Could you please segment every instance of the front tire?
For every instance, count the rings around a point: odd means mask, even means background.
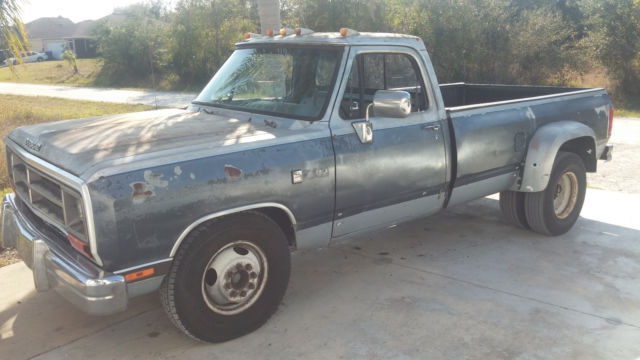
[[[527,193],[525,197],[525,210],[527,221],[531,229],[539,233],[551,236],[564,234],[571,229],[579,217],[586,193],[586,169],[583,161],[576,153],[560,152],[556,157],[547,188],[543,192]]]
[[[186,238],[175,256],[173,264],[160,289],[160,294],[165,311],[174,324],[186,334],[198,340],[210,342],[221,342],[244,335],[260,327],[275,312],[283,297],[287,287],[290,273],[290,254],[286,236],[273,220],[259,212],[246,212],[206,223],[193,230]]]

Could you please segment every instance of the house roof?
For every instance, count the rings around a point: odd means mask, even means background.
[[[25,25],[25,29],[29,39],[56,38],[70,36],[74,33],[76,25],[69,19],[62,17],[47,17],[43,18],[40,18],[26,24]]]
[[[88,20],[77,23],[77,24],[66,18],[58,16],[60,17],[44,17],[25,24],[25,30],[29,39],[54,39],[91,37],[91,31],[96,22],[93,20]]]

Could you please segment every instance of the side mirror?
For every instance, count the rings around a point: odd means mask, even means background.
[[[369,106],[373,105],[373,109],[376,117],[406,118],[411,112],[411,97],[409,93],[404,91],[379,90],[375,92],[373,102]]]
[[[411,112],[411,97],[409,93],[405,91],[378,90],[374,95],[373,102],[367,106],[366,110],[365,121],[352,122],[352,125],[358,137],[362,144],[368,144],[373,142],[373,127],[370,121],[370,111],[373,107],[376,116],[380,117],[401,118],[406,118]]]

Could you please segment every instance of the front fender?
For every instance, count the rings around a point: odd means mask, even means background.
[[[549,181],[554,161],[558,152],[562,145],[571,140],[579,138],[588,137],[592,139],[595,145],[595,132],[588,126],[579,122],[573,121],[559,121],[542,126],[534,134],[529,144],[525,161],[522,178],[520,183],[513,186],[511,190],[523,192],[537,192],[545,190]]]

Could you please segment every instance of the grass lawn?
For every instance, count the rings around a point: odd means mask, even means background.
[[[47,84],[77,86],[95,86],[96,80],[102,69],[103,63],[101,59],[77,59],[77,65],[79,70],[78,74],[74,74],[72,69],[67,62],[62,60],[46,61],[38,63],[28,63],[15,66],[16,74],[12,73],[8,67],[0,68],[0,82],[10,82],[40,84]]]
[[[46,97],[38,97],[7,95],[1,95],[0,100],[0,139],[4,139],[8,132],[20,126],[60,120],[121,113],[149,110],[154,108],[143,105],[134,105],[71,100]],[[4,142],[0,150],[0,190],[7,189],[9,185],[7,177],[6,160],[4,149]]]
[[[636,110],[628,110],[615,108],[614,113],[614,122],[616,117],[627,117],[640,118],[640,111]]]
[[[157,79],[154,83],[151,77],[135,78],[124,76],[119,77],[109,73],[103,66],[103,59],[77,59],[78,74],[74,74],[72,69],[65,60],[56,60],[15,65],[15,74],[7,67],[0,68],[0,82],[9,82],[54,85],[97,87],[105,87],[139,89],[149,89],[183,91],[199,91],[200,87],[193,89],[172,86],[172,82],[165,78],[160,74],[156,74]]]

